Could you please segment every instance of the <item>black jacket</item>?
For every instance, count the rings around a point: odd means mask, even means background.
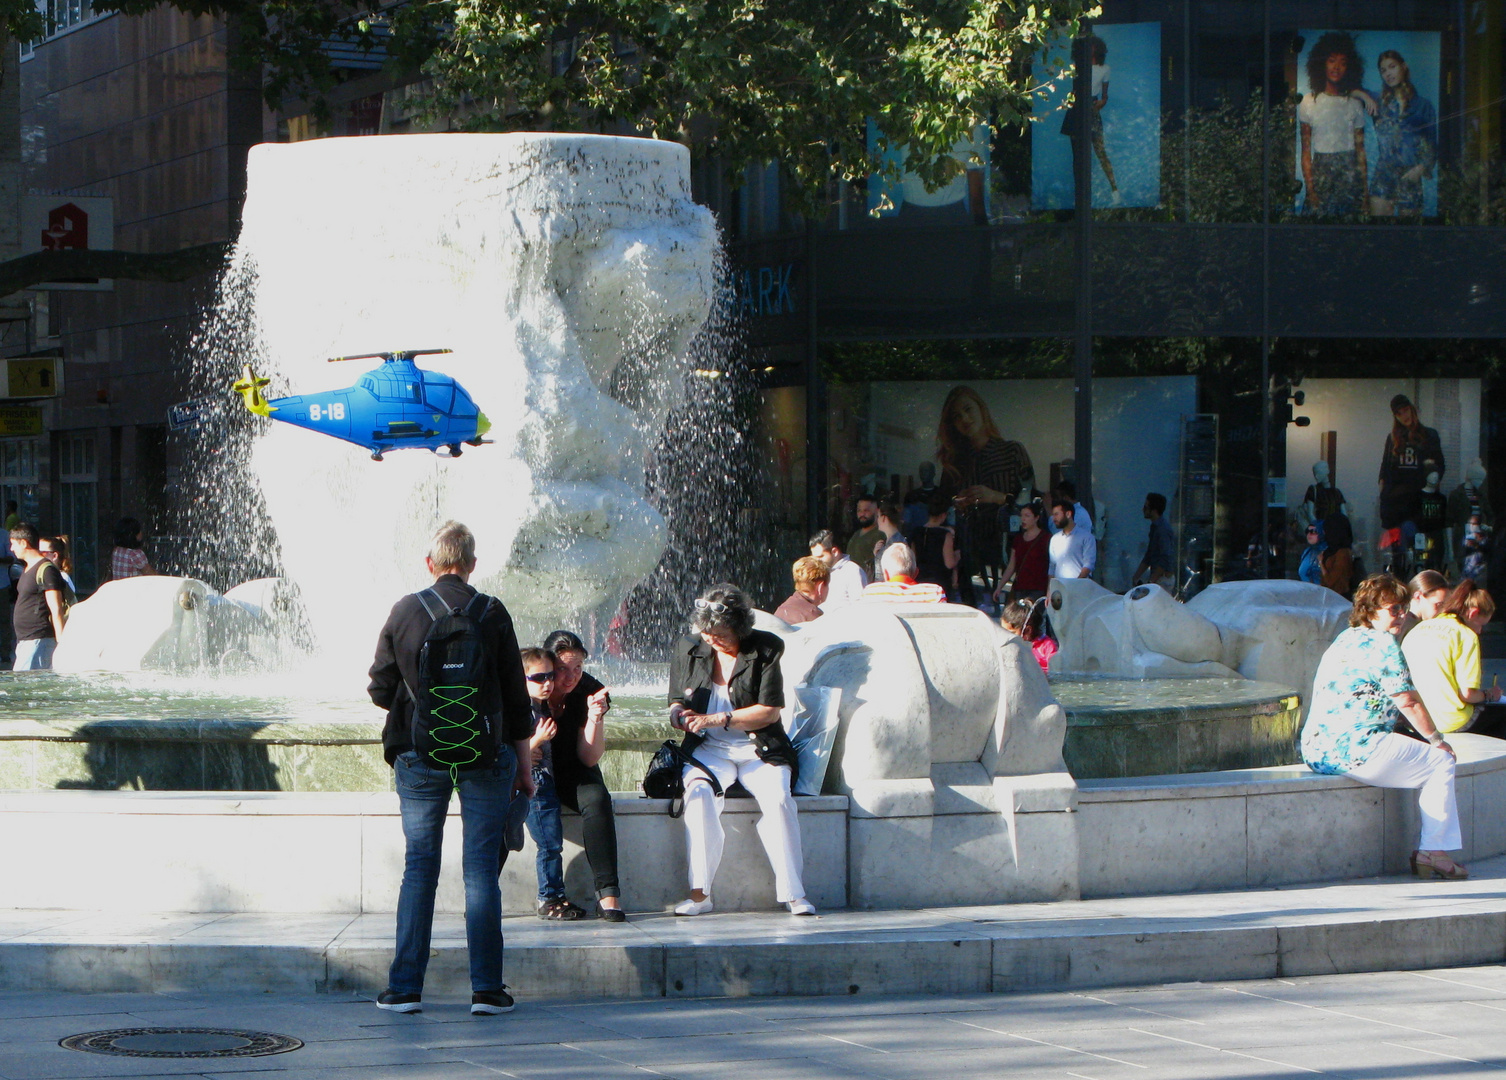
[[[397,600],[379,637],[368,689],[372,702],[388,711],[383,737],[385,759],[391,765],[399,753],[412,749],[411,735],[412,700],[404,684],[411,687],[417,684],[417,665],[421,648],[433,622],[414,593]],[[491,654],[495,679],[482,698],[482,709],[487,714],[502,720],[493,726],[500,742],[513,743],[530,737],[532,717],[513,621],[501,602],[494,598],[481,618],[481,630]],[[477,591],[452,573],[439,577],[432,587],[449,608],[464,607]]]
[[[589,698],[603,688],[603,684],[588,673],[583,672],[579,684],[565,697],[560,715],[557,719],[557,733],[551,741],[551,756],[557,782],[571,785],[588,778],[602,779],[598,766],[587,767],[580,761],[578,740],[586,720]]]
[[[735,708],[762,705],[783,708],[785,702],[779,661],[784,649],[783,641],[774,634],[755,630],[743,641],[728,684],[728,696]],[[678,641],[672,650],[668,699],[670,705],[678,703],[697,712],[706,712],[712,685],[714,649],[697,635],[687,635]],[[771,764],[789,765],[793,773],[798,769],[796,755],[781,721],[777,721],[750,734],[760,759]],[[683,746],[692,753],[704,740],[703,736],[687,732]]]

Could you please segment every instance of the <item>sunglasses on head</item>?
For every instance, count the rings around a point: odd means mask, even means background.
[[[709,601],[703,598],[699,598],[694,601],[696,609],[702,611],[709,611],[716,615],[724,614],[728,609],[728,605],[720,601]]]
[[[555,672],[540,672],[526,675],[526,679],[531,682],[538,684],[543,684],[555,681]]]

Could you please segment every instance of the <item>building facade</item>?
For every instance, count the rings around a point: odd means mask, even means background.
[[[945,490],[1006,486],[1008,499],[971,508],[957,526],[973,548],[968,565],[994,581],[1017,503],[1072,479],[1095,511],[1100,581],[1124,589],[1145,553],[1144,495],[1163,493],[1177,534],[1179,586],[1247,576],[1295,576],[1309,523],[1342,505],[1354,556],[1366,570],[1488,564],[1506,454],[1501,338],[1506,332],[1506,184],[1502,169],[1503,3],[1419,0],[1402,4],[1194,0],[1106,0],[1090,41],[1093,62],[1081,88],[1094,107],[1086,117],[1063,107],[1071,79],[1066,42],[1047,50],[1035,70],[1049,86],[1029,130],[992,132],[956,149],[956,180],[938,191],[880,176],[842,188],[825,222],[800,229],[747,192],[729,199],[722,216],[737,233],[739,303],[760,346],[773,525],[795,555],[800,535],[822,525],[849,530],[855,494],[914,495],[931,471]],[[983,474],[1001,457],[1028,459],[1029,472]],[[1085,162],[1079,189],[1073,149],[1081,138]]]

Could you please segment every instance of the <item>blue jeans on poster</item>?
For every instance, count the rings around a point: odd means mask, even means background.
[[[400,993],[421,993],[430,952],[434,905],[439,876],[444,825],[452,792],[459,790],[463,834],[463,873],[466,901],[465,917],[472,992],[494,993],[502,989],[503,945],[499,875],[506,815],[515,779],[516,755],[511,745],[503,745],[492,767],[460,771],[454,784],[447,770],[430,768],[414,750],[400,754],[395,761],[396,782],[406,846],[406,858],[396,917],[396,949],[389,976],[389,988]]]
[[[566,896],[563,878],[561,805],[556,792],[552,774],[537,768],[532,773],[537,791],[531,801],[527,825],[536,846],[536,870],[538,885],[538,902],[542,904],[552,900],[562,899]]]

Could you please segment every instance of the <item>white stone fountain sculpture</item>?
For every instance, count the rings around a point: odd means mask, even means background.
[[[477,535],[479,564],[473,584],[502,598],[520,621],[563,626],[572,615],[615,602],[656,564],[666,538],[662,517],[642,498],[646,456],[680,387],[678,376],[689,342],[706,321],[712,297],[717,239],[711,214],[691,201],[687,150],[671,142],[602,136],[434,134],[331,139],[252,148],[248,166],[248,195],[236,258],[255,280],[254,316],[273,396],[349,385],[377,361],[329,365],[328,357],[399,349],[450,348],[452,355],[423,357],[422,365],[458,378],[491,421],[494,444],[469,448],[455,461],[420,450],[393,451],[376,463],[359,447],[272,422],[256,442],[252,464],[277,532],[284,576],[297,583],[320,649],[361,662],[395,597],[426,584],[422,560],[428,535],[447,518],[464,521]],[[226,356],[226,389],[246,358]]]

